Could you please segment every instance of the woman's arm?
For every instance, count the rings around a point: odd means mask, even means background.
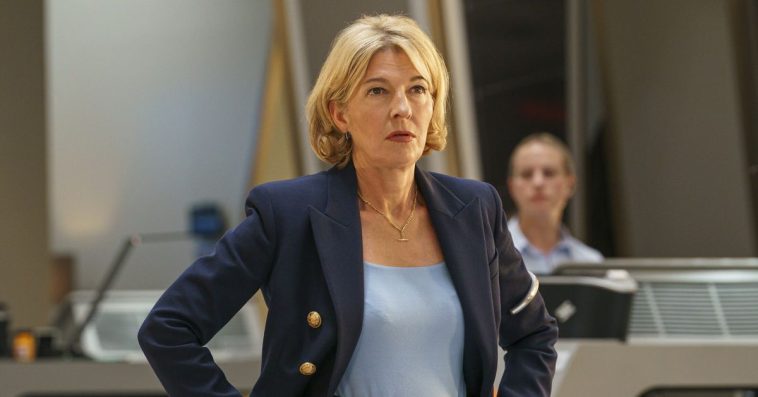
[[[497,206],[494,235],[497,246],[499,263],[498,268],[499,274],[492,283],[499,283],[499,289],[493,284],[493,291],[498,291],[503,295],[499,296],[501,315],[499,334],[499,344],[506,351],[505,360],[505,370],[499,386],[498,394],[502,396],[515,397],[534,397],[550,395],[557,356],[554,346],[558,336],[558,330],[555,319],[548,314],[541,296],[538,294],[520,311],[514,314],[510,310],[518,306],[527,295],[532,284],[532,279],[512,242],[504,212],[497,192],[492,188]]]
[[[150,364],[169,395],[186,397],[199,396],[240,396],[239,392],[227,381],[224,374],[214,361],[209,351],[204,345],[224,326],[268,279],[275,249],[275,233],[271,203],[264,189],[256,188],[250,193],[246,205],[247,218],[235,228],[224,235],[217,244],[213,254],[199,259],[188,268],[162,295],[144,322],[138,334],[139,342]]]

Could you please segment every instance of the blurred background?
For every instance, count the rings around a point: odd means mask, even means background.
[[[361,14],[402,13],[415,18],[443,53],[452,77],[449,149],[423,159],[426,169],[490,182],[500,191],[508,211],[514,209],[506,189],[508,156],[520,138],[537,131],[550,131],[566,141],[576,156],[579,186],[565,219],[573,233],[611,258],[754,258],[758,247],[758,0],[253,0],[0,0],[0,297],[8,341],[16,330],[50,325],[74,292],[98,290],[118,262],[121,248],[130,246],[109,291],[162,290],[212,242],[216,231],[204,232],[208,213],[214,228],[232,226],[242,219],[245,194],[255,184],[317,172],[326,167],[308,149],[303,103],[337,32]],[[726,373],[737,374],[743,365],[728,354],[714,365],[727,365]],[[752,395],[758,375],[751,383],[739,377],[724,383],[744,386],[741,396]],[[755,348],[758,328],[741,341]],[[157,382],[147,371],[140,379],[151,386]],[[686,361],[709,361],[713,352]],[[87,369],[84,384],[99,369]],[[758,319],[758,306],[745,309]],[[145,237],[142,244],[133,244],[135,235]],[[134,393],[154,387],[132,387]]]

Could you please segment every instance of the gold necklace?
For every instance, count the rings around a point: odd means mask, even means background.
[[[377,213],[383,216],[388,222],[391,226],[399,232],[400,236],[396,241],[403,242],[407,242],[410,240],[404,237],[404,231],[411,221],[413,219],[417,202],[418,187],[416,187],[414,194],[413,205],[409,216],[403,225],[399,227],[393,223],[390,217],[386,214],[378,209],[367,200],[361,195],[360,191],[357,191],[358,196],[362,202],[368,206]]]

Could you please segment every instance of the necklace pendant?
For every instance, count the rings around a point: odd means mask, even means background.
[[[397,241],[400,242],[407,242],[410,240],[406,238],[398,238]]]

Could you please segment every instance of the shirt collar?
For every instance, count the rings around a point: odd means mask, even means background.
[[[523,233],[520,227],[518,217],[514,215],[508,222],[508,227],[511,234],[514,245],[520,252],[529,251],[538,252],[540,251],[533,247]],[[571,251],[571,241],[573,238],[568,229],[562,225],[560,233],[560,239],[553,251],[558,251],[562,253],[569,254]]]

